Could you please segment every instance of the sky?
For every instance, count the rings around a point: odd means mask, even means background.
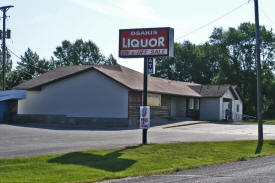
[[[118,37],[119,29],[157,27],[170,27],[174,28],[175,36],[175,42],[182,42],[186,40],[196,44],[202,44],[207,41],[212,32],[215,27],[222,27],[226,30],[230,27],[237,27],[244,22],[250,22],[254,23],[254,0],[160,0],[23,0],[0,0],[0,6],[14,5],[14,7],[8,10],[7,28],[11,29],[11,39],[7,39],[7,47],[20,57],[29,48],[36,52],[42,58],[49,59],[52,55],[58,45],[59,47],[64,39],[73,42],[77,39],[90,40],[95,43],[106,57],[112,54],[118,61],[118,63],[125,66],[141,72],[143,71],[143,58],[133,58],[127,59],[118,58]],[[260,25],[264,25],[268,30],[275,29],[275,0],[259,0],[259,5]],[[12,58],[14,68],[19,59],[13,55]],[[2,30],[2,18],[0,24]]]

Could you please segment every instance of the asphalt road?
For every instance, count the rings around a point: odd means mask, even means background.
[[[127,146],[136,145],[141,143],[141,137],[142,133],[140,129],[108,130],[77,129],[41,127],[29,126],[17,126],[2,124],[0,124],[0,158],[6,158],[28,156],[46,154],[52,154],[90,149],[104,149]],[[257,125],[253,124],[252,125],[220,124],[201,122],[183,122],[175,124],[153,127],[148,130],[148,143],[186,142],[203,141],[227,141],[236,140],[257,139]],[[264,125],[264,139],[275,139],[275,125]]]
[[[248,161],[242,161],[238,162],[221,164],[210,166],[206,166],[201,168],[193,169],[182,171],[172,174],[157,175],[151,176],[130,178],[115,180],[104,181],[100,183],[161,183],[198,183],[275,183],[275,156],[266,157],[258,158]]]

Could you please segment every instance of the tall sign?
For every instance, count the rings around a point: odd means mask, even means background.
[[[119,30],[119,57],[124,58],[131,58],[151,56],[171,56],[171,58],[174,54],[174,29],[167,27],[165,28],[156,28],[134,29],[123,29]]]
[[[174,57],[174,29],[169,27],[163,27],[159,28],[153,28],[131,29],[119,29],[119,58],[137,58],[144,57],[144,74],[143,91],[144,89],[143,96],[143,105],[140,109],[140,127],[142,130],[142,143],[147,145],[147,130],[150,126],[150,108],[147,104],[147,89],[148,73],[154,73],[154,57],[159,56],[165,56]]]

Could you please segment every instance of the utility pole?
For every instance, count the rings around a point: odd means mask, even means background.
[[[15,7],[10,5],[11,6],[6,6],[0,7],[0,9],[3,13],[3,23],[2,40],[2,57],[3,55],[2,62],[2,85],[4,91],[5,89],[5,84],[6,86],[5,79],[5,71],[6,65],[5,67],[6,57],[6,29],[6,11],[10,8]]]
[[[256,151],[256,153],[260,153],[262,148],[263,142],[263,131],[262,112],[262,95],[261,90],[262,86],[261,79],[261,68],[260,53],[259,34],[259,19],[258,4],[258,0],[254,0],[255,19],[255,25],[256,43],[256,57],[257,75],[257,110],[258,128],[258,145]]]

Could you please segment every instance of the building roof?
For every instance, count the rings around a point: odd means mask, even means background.
[[[4,91],[0,91],[0,101],[3,101],[15,99],[25,99],[26,97],[26,91],[24,90],[6,90]]]
[[[227,90],[230,89],[231,85],[198,85],[194,86],[190,86],[190,88],[191,88],[198,93],[203,97],[222,97]]]
[[[28,81],[14,87],[14,89],[29,90],[39,90],[43,86],[72,76],[83,72],[91,70],[95,70],[114,80],[124,86],[132,90],[139,91],[143,91],[143,74],[123,66],[119,65],[111,65],[109,66],[67,66],[58,68],[54,70],[48,72]],[[156,77],[148,76],[148,91],[150,92],[166,94],[185,96],[200,97],[221,97],[231,85],[202,85],[194,83],[177,81],[169,80]]]

